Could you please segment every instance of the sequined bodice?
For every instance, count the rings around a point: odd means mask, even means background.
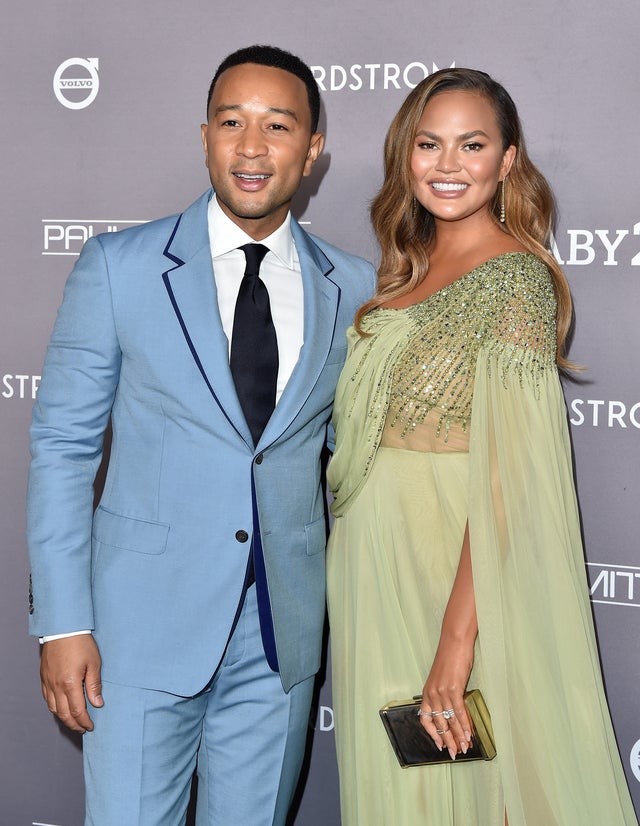
[[[337,480],[348,468],[341,465],[345,453],[349,458],[349,474],[367,475],[379,445],[405,449],[437,452],[468,451],[476,366],[481,349],[499,355],[499,369],[504,372],[528,370],[535,385],[542,370],[555,366],[555,297],[550,273],[540,259],[529,253],[507,253],[486,262],[423,301],[403,309],[377,308],[363,319],[364,337],[350,329],[348,358],[337,389],[334,416],[338,447],[330,466],[330,475]]]
[[[374,312],[382,314],[404,313],[410,333],[407,345],[398,356],[392,374],[388,397],[388,407],[382,438],[383,445],[441,452],[468,449],[475,369],[479,350],[482,346],[517,345],[518,350],[513,349],[513,359],[522,358],[523,351],[538,350],[540,356],[548,357],[546,343],[555,340],[555,299],[548,271],[536,256],[514,253],[492,259],[420,302],[402,310],[381,309]]]

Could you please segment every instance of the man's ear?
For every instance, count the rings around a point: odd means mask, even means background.
[[[308,176],[311,172],[313,165],[321,153],[324,146],[325,140],[324,134],[318,132],[311,135],[309,147],[304,167],[303,176]]]

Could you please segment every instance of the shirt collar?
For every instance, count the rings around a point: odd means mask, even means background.
[[[221,256],[245,244],[256,242],[226,215],[221,208],[214,193],[209,202],[208,211],[208,224],[212,258]],[[270,235],[259,242],[269,248],[286,267],[293,269],[295,265],[295,248],[290,225],[291,215],[289,211],[282,224]]]

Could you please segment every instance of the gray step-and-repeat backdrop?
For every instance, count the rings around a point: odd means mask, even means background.
[[[313,232],[373,260],[378,255],[368,221],[368,205],[381,179],[381,146],[388,123],[411,87],[435,69],[456,65],[483,68],[505,83],[519,106],[532,155],[554,186],[561,211],[555,251],[564,266],[574,293],[577,323],[570,356],[588,368],[578,383],[566,383],[591,589],[609,698],[621,753],[636,805],[640,808],[640,546],[638,540],[640,493],[640,262],[638,42],[640,10],[637,0],[536,0],[526,3],[426,3],[422,0],[327,0],[320,4],[296,4],[290,0],[240,3],[152,0],[53,0],[5,4],[2,17],[0,146],[2,150],[0,384],[2,574],[0,580],[0,826],[39,824],[74,826],[82,822],[81,740],[61,730],[41,702],[38,676],[38,645],[26,633],[28,569],[24,536],[24,496],[28,459],[27,430],[44,352],[66,277],[86,237],[180,211],[209,185],[199,141],[208,84],[218,62],[230,51],[253,42],[273,43],[296,52],[312,65],[323,95],[327,151],[296,203],[296,212]],[[301,826],[339,825],[329,682],[326,674],[318,702],[307,780],[295,820]]]

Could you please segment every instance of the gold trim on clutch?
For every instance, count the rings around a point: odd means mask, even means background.
[[[446,748],[440,751],[422,725],[418,713],[423,699],[418,695],[411,700],[393,701],[384,706],[379,713],[399,762],[402,767],[447,763],[467,762],[473,760],[492,760],[496,754],[493,732],[490,715],[480,690],[474,689],[464,694],[465,705],[473,727],[472,741],[466,754],[460,753],[452,760]]]

